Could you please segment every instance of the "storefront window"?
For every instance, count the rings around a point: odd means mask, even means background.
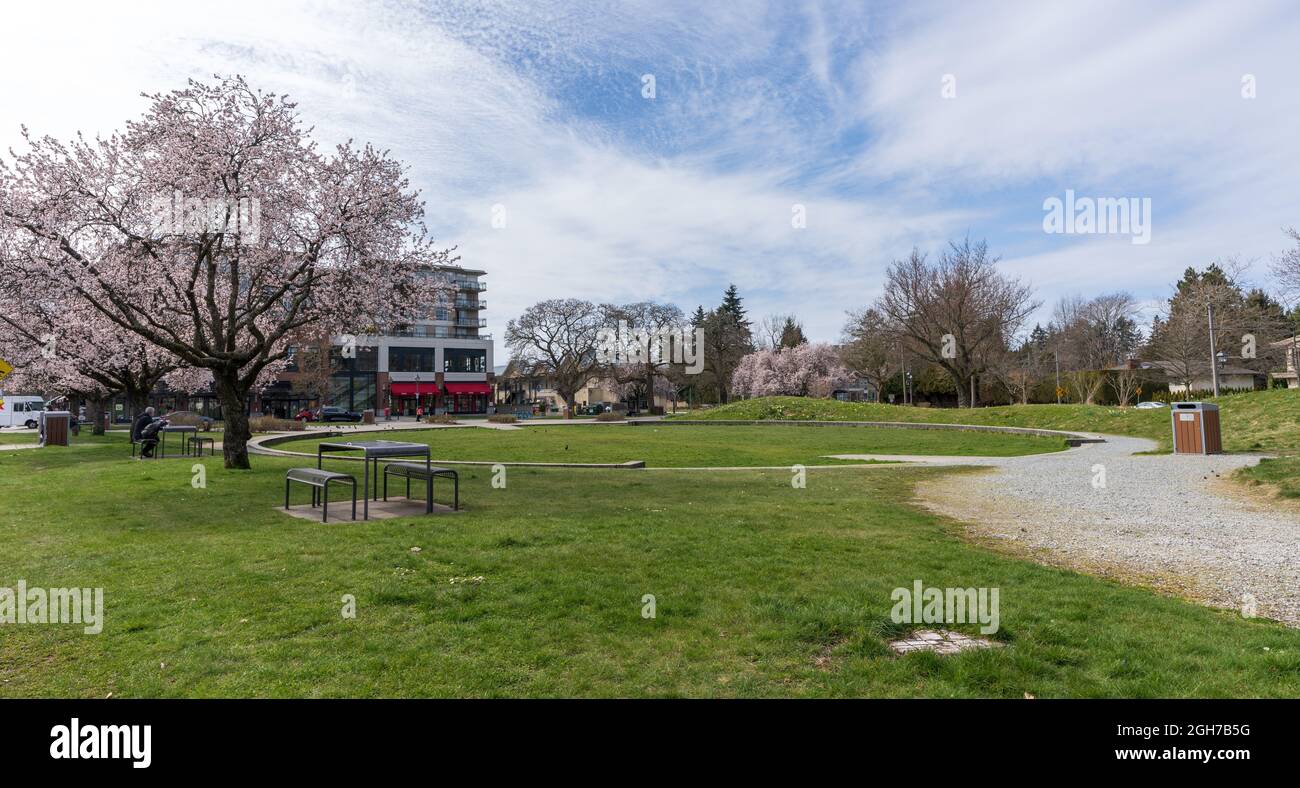
[[[376,388],[375,375],[371,373],[345,373],[331,376],[325,404],[350,410],[361,411],[374,408],[376,401]]]

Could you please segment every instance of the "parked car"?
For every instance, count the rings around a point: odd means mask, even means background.
[[[1139,402],[1135,407],[1138,409],[1158,409],[1168,407],[1166,403],[1155,401]]]
[[[294,419],[298,421],[304,421],[304,422],[316,420],[316,414],[311,409],[303,408],[295,414]]]
[[[317,411],[316,420],[323,422],[360,422],[362,418],[360,413],[337,407],[323,407]]]
[[[205,432],[211,431],[214,421],[211,417],[203,415],[193,411],[174,411],[164,415],[170,424],[181,426],[193,426],[198,427]]]

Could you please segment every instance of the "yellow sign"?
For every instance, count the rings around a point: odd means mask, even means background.
[[[13,367],[2,359],[0,359],[0,381],[5,378],[13,371]]]

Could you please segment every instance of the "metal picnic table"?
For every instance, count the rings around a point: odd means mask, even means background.
[[[368,520],[368,503],[372,496],[371,479],[374,479],[373,497],[378,501],[379,459],[403,459],[424,457],[427,471],[431,468],[431,450],[429,444],[381,440],[363,441],[328,441],[318,444],[318,469],[322,468],[323,457],[325,453],[359,451],[363,453],[364,476],[364,494],[363,519]],[[372,477],[370,470],[373,461],[375,471]]]
[[[159,442],[158,451],[160,457],[165,457],[165,439],[167,433],[181,433],[182,439],[182,454],[185,454],[188,440],[187,435],[197,435],[197,427],[193,426],[175,425],[168,425],[159,429]]]

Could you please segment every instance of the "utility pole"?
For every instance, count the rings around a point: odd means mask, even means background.
[[[1061,404],[1061,390],[1060,377],[1059,352],[1054,349],[1055,375],[1056,381],[1055,386],[1056,400],[1056,404]]]
[[[1212,379],[1213,394],[1216,398],[1220,395],[1220,391],[1217,354],[1216,352],[1213,307],[1212,302],[1207,307],[1210,348],[1210,356]]]

